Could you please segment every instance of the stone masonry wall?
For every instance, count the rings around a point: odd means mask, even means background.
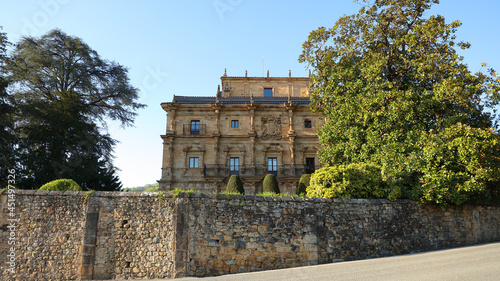
[[[500,207],[466,206],[442,208],[430,206],[421,207],[410,201],[317,199],[288,197],[282,198],[268,198],[249,196],[232,196],[197,194],[181,194],[177,196],[166,193],[73,192],[16,191],[16,203],[15,254],[15,274],[10,272],[8,239],[12,232],[8,219],[7,194],[1,194],[0,231],[0,280],[48,280],[162,278],[215,275],[291,267],[402,254],[461,246],[500,240]]]
[[[147,277],[154,278],[175,278],[174,260],[176,251],[174,243],[176,226],[175,227],[176,200],[169,198],[163,198],[156,193],[93,192],[93,194],[82,192],[26,191],[16,190],[15,199],[16,206],[15,215],[18,221],[14,230],[15,239],[15,275],[10,271],[8,239],[12,231],[8,227],[9,211],[6,204],[8,196],[5,192],[1,195],[0,232],[0,280],[71,280],[106,279],[119,278],[123,279]]]
[[[8,195],[4,193],[1,197],[0,214],[0,269],[0,280],[72,280],[78,278],[78,266],[77,262],[83,235],[85,220],[85,205],[83,196],[78,196],[78,192],[56,193],[51,193],[47,191],[39,191],[37,196],[27,196],[23,194],[14,194],[15,204],[12,217],[7,204]],[[13,266],[7,263],[11,258],[6,256],[11,254],[10,250],[11,246],[15,249],[13,253],[15,265]],[[8,242],[11,235],[15,238],[15,244],[9,246]],[[11,268],[15,268],[15,275],[7,270]],[[7,221],[12,218],[19,221]]]
[[[174,253],[174,232],[175,228],[173,219],[174,207],[173,200],[158,199],[156,195],[150,196],[144,196],[144,194],[125,194],[125,196],[115,196],[109,191],[107,196],[91,197],[92,203],[100,206],[97,228],[97,240],[93,275],[94,279],[129,278],[139,278],[143,277],[158,278],[168,278],[173,277]]]
[[[411,253],[461,246],[500,240],[500,207],[461,206],[444,208],[436,207],[421,207],[411,201],[402,200],[394,202],[383,200],[358,200],[297,198],[268,198],[248,196],[237,196],[229,198],[219,196],[215,200],[211,198],[191,198],[189,202],[188,241],[190,262],[185,275],[192,276],[214,275],[328,263],[343,260],[353,260]]]

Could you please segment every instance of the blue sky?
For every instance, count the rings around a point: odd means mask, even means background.
[[[111,123],[109,129],[112,137],[121,142],[115,148],[115,164],[120,170],[119,175],[125,188],[157,182],[161,175],[162,143],[160,135],[165,133],[166,115],[160,106],[160,102],[170,102],[174,95],[214,96],[225,68],[229,76],[243,76],[247,69],[249,76],[260,76],[269,69],[271,76],[287,76],[290,69],[293,76],[307,76],[306,66],[298,63],[302,43],[306,40],[309,32],[321,26],[332,27],[341,15],[357,13],[361,5],[350,0],[320,1],[208,0],[177,0],[111,1],[45,0],[23,0],[19,1],[3,1],[0,5],[0,24],[11,42],[17,42],[24,35],[40,36],[57,27],[70,35],[80,37],[104,59],[113,60],[129,68],[130,83],[140,89],[140,102],[147,104],[147,108],[139,111],[134,127],[122,128],[117,124]],[[498,53],[500,42],[499,21],[500,0],[443,0],[426,14],[442,14],[447,21],[460,20],[463,24],[457,33],[458,40],[472,43],[471,49],[461,53],[472,71],[479,71],[483,62],[496,69],[500,69],[500,60]]]

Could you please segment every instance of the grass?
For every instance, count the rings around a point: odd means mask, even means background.
[[[226,195],[244,195],[240,193],[235,191],[236,192],[221,191],[223,192],[218,193],[214,193],[215,195],[219,194]]]
[[[189,198],[190,198],[192,194],[196,192],[194,189],[184,189],[176,188],[173,190],[167,192],[169,192],[173,194],[173,198],[177,198],[178,197],[180,193],[187,193]]]
[[[301,195],[285,193],[279,193],[267,192],[264,192],[256,194],[256,196],[267,197],[302,197]]]
[[[307,195],[304,193],[299,195],[295,194],[283,193],[263,192],[256,194],[253,196],[270,197],[304,197]],[[224,195],[244,195],[237,192],[226,192],[228,191],[216,192],[215,191],[213,192],[214,196],[221,194]]]
[[[166,194],[169,193],[173,195],[172,198],[174,199],[178,197],[180,193],[187,193],[189,198],[191,198],[191,195],[196,192],[194,189],[185,189],[175,188],[174,190],[164,191],[158,191],[157,199],[162,200],[166,198],[167,197]]]

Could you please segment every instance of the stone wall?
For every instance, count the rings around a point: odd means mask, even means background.
[[[174,215],[175,203],[171,200],[158,199],[156,193],[146,197],[142,194],[123,194],[115,197],[113,193],[108,193],[104,197],[102,193],[99,197],[90,197],[91,201],[89,204],[95,204],[99,209],[99,217],[97,225],[97,239],[93,272],[94,278],[99,279],[124,278],[131,277],[138,278],[147,276],[153,278],[166,278],[173,277],[174,267],[174,238],[175,234]]]
[[[2,193],[0,209],[0,269],[0,280],[9,280],[8,277],[16,276],[15,280],[71,280],[78,277],[78,266],[77,262],[83,235],[83,227],[86,219],[84,197],[75,195],[79,192],[69,192],[64,196],[46,191],[39,191],[37,196],[27,196],[26,192],[15,194],[15,204],[12,215],[7,204],[8,195]],[[8,264],[11,246],[15,249],[14,254],[14,267]],[[15,239],[15,244],[8,244],[12,235]],[[11,267],[15,269],[15,275],[8,271]],[[19,221],[7,221],[12,218]]]
[[[403,254],[461,246],[500,240],[500,208],[469,206],[443,208],[437,207],[421,207],[411,201],[402,200],[395,202],[384,200],[357,200],[297,198],[268,198],[248,196],[237,196],[230,199],[219,195],[219,199],[191,198],[188,210],[190,219],[186,226],[189,230],[188,242],[190,263],[185,275],[193,276],[214,275],[327,263],[343,260],[353,260]]]
[[[410,201],[317,199],[305,198],[273,198],[195,194],[181,194],[176,197],[167,193],[63,192],[17,191],[15,199],[16,206],[15,251],[15,274],[8,271],[9,251],[8,239],[12,232],[8,220],[7,194],[1,195],[0,232],[0,280],[61,280],[84,279],[172,278],[186,276],[202,276],[273,269],[402,254],[461,246],[500,240],[500,207],[463,206],[443,208],[428,206],[421,207]]]
[[[0,261],[1,267],[0,280],[57,280],[131,278],[149,277],[154,278],[175,278],[175,247],[177,202],[171,198],[163,198],[156,193],[93,192],[95,193],[75,192],[21,191],[17,190],[15,196],[15,216],[18,220],[14,233],[16,237],[15,252],[15,274],[9,271],[8,256],[10,247],[8,241],[11,231],[7,226],[10,212],[7,207],[7,194],[1,195],[0,232]]]

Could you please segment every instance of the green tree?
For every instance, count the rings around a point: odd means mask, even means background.
[[[226,192],[230,193],[234,193],[236,192],[241,194],[245,194],[244,188],[241,179],[238,175],[231,175],[231,176],[226,187]]]
[[[280,192],[279,186],[278,182],[276,178],[277,177],[272,174],[267,174],[264,179],[263,182],[263,187],[262,192],[265,193],[272,193],[279,194]]]
[[[7,48],[10,44],[8,41],[7,36],[4,32],[0,32],[0,188],[2,188],[7,179],[8,169],[16,169],[15,161],[14,146],[15,140],[13,131],[14,127],[13,118],[14,108],[12,104],[13,102],[7,91],[8,82],[5,76],[5,72],[4,68],[8,59]]]
[[[456,41],[455,32],[461,24],[458,20],[447,24],[442,16],[423,17],[427,10],[439,0],[376,0],[370,5],[363,6],[358,14],[341,17],[331,29],[323,27],[311,32],[298,60],[310,65],[313,69],[311,84],[311,107],[313,111],[323,113],[327,118],[327,122],[318,132],[319,138],[324,147],[319,153],[320,160],[328,166],[352,163],[374,163],[383,167],[385,176],[394,182],[404,174],[406,178],[421,177],[425,171],[419,170],[419,156],[423,150],[421,144],[423,133],[433,131],[440,135],[445,129],[460,123],[481,130],[490,131],[496,118],[484,109],[493,109],[499,102],[500,82],[493,69],[474,74],[470,72],[454,48],[468,49],[470,44]]]
[[[16,121],[16,136],[19,141],[17,152],[23,169],[22,181],[18,185],[23,188],[35,188],[48,181],[59,178],[74,178],[86,189],[105,190],[119,190],[122,186],[115,174],[116,170],[112,163],[112,153],[115,142],[106,131],[106,120],[117,120],[124,126],[132,125],[137,110],[145,106],[135,101],[138,97],[137,89],[131,86],[127,74],[127,69],[117,63],[101,59],[99,55],[79,38],[67,35],[59,30],[54,30],[39,38],[24,37],[17,45],[6,67],[12,86],[12,96],[16,102],[18,117]]]

